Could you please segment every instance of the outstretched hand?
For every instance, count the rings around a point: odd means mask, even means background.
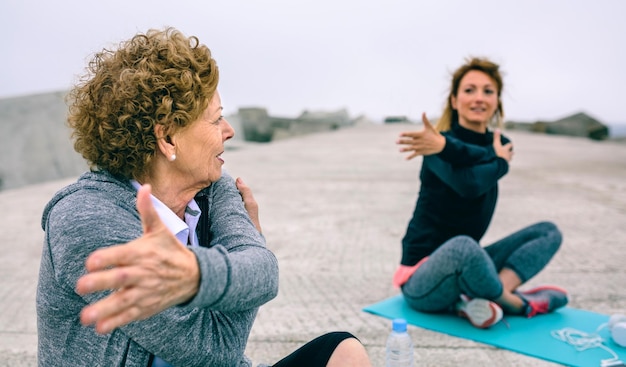
[[[512,161],[513,155],[513,146],[512,141],[502,146],[501,137],[501,133],[499,129],[495,129],[493,136],[493,147],[496,155],[504,159],[508,162]]]
[[[85,260],[88,273],[77,280],[76,291],[82,295],[109,290],[114,290],[110,295],[84,308],[80,315],[81,323],[88,325],[95,324],[96,332],[104,334],[133,321],[145,319],[172,306],[185,302],[192,298],[198,291],[200,275],[195,255],[174,236],[160,219],[150,199],[151,185],[142,185],[137,194],[137,208],[141,217],[144,234],[140,238],[124,244],[96,250]]]
[[[413,152],[405,158],[409,160],[420,155],[425,156],[439,153],[444,149],[446,141],[444,136],[433,127],[427,118],[425,113],[422,114],[422,119],[424,127],[421,131],[411,132],[404,132],[400,134],[400,139],[395,143],[401,145],[400,152]]]
[[[259,232],[262,233],[259,217],[259,208],[258,204],[254,198],[252,191],[243,181],[241,178],[236,178],[236,186],[240,193],[246,210],[251,220]]]

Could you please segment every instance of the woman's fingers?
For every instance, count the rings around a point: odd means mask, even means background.
[[[258,204],[254,198],[252,191],[243,181],[241,178],[236,178],[236,185],[244,202],[244,206],[251,220],[259,232],[261,233],[262,231],[259,218],[259,209]]]
[[[435,154],[441,152],[445,146],[445,137],[442,135],[432,126],[425,113],[422,114],[422,119],[424,126],[422,130],[410,132],[402,132],[396,142],[399,145],[401,145],[400,152],[413,152],[412,154],[406,157],[407,161],[418,156],[423,156]]]
[[[135,301],[143,294],[138,289],[131,287],[130,288],[120,289],[101,301],[87,307],[82,310],[80,315],[82,324],[86,325],[95,324],[97,332],[104,334],[108,333],[119,327],[123,326],[131,322],[144,319],[158,312],[160,304],[155,297],[142,298],[141,304]]]
[[[134,282],[131,278],[130,271],[127,267],[122,268],[114,268],[107,270],[98,271],[93,273],[89,273],[83,276],[77,281],[76,290],[78,294],[85,295],[91,293],[130,286]]]
[[[162,248],[151,252],[137,252],[137,263],[94,272],[81,277],[77,284],[77,291],[81,294],[91,293],[106,290],[115,290],[110,295],[84,308],[81,314],[81,322],[86,325],[96,324],[99,332],[107,332],[130,322],[147,318],[167,308],[187,300],[197,293],[199,278],[199,273],[195,256],[192,252],[178,244],[179,251],[168,251]],[[153,243],[146,243],[143,247],[154,245]]]
[[[86,269],[90,272],[101,270],[117,266],[129,265],[137,260],[137,249],[132,246],[119,245],[98,249],[89,255],[85,263]],[[132,241],[127,244],[130,245],[136,241]]]

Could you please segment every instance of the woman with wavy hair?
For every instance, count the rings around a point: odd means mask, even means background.
[[[278,265],[275,257],[266,247],[258,216],[258,206],[250,190],[239,177],[236,181],[222,169],[225,142],[234,136],[234,130],[223,116],[220,95],[217,90],[219,77],[218,69],[209,49],[193,37],[186,37],[174,28],[137,35],[114,50],[103,50],[90,62],[87,74],[70,94],[69,126],[73,129],[74,147],[92,167],[75,182],[57,192],[44,209],[42,224],[45,234],[37,294],[38,338],[38,362],[40,366],[251,366],[251,362],[244,354],[249,334],[259,307],[276,296],[278,289]],[[345,332],[330,332],[310,342],[273,366],[369,366],[366,350],[353,335]]]
[[[394,286],[400,287],[407,303],[421,312],[456,312],[465,317],[476,327],[485,328],[497,323],[504,313],[531,316],[554,311],[568,303],[567,292],[560,287],[548,285],[522,290],[518,288],[542,270],[560,247],[562,235],[552,222],[542,222],[531,225],[483,248],[479,242],[487,230],[496,206],[498,195],[498,182],[508,171],[513,155],[513,144],[499,130],[503,116],[502,100],[503,81],[498,65],[485,58],[471,58],[453,73],[449,95],[441,117],[434,128],[423,113],[424,128],[420,131],[402,133],[397,143],[401,145],[400,152],[409,152],[407,159],[423,156],[420,178],[420,190],[414,212],[402,241],[402,259],[393,279]]]

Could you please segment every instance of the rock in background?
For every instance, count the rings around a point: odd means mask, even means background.
[[[66,92],[55,92],[28,96],[0,99],[0,124],[1,128],[0,139],[0,190],[12,189],[27,185],[65,178],[78,175],[87,169],[87,165],[83,158],[73,150],[73,146],[70,136],[71,132],[66,124],[67,106],[64,100]]]

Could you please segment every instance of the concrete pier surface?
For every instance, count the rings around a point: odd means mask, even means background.
[[[401,131],[420,129],[418,124],[369,125],[365,124],[326,133],[313,134],[267,144],[237,143],[223,155],[226,170],[251,186],[260,206],[260,219],[269,247],[277,256],[280,266],[280,289],[278,297],[262,307],[252,331],[247,352],[255,363],[273,363],[315,336],[331,330],[347,330],[358,336],[365,345],[375,366],[383,366],[385,341],[390,329],[390,321],[364,312],[361,308],[399,293],[391,285],[391,277],[400,259],[400,242],[413,210],[419,186],[418,174],[422,158],[406,161],[394,143]],[[540,135],[515,131],[504,131],[515,143],[515,155],[508,174],[500,182],[500,197],[494,218],[482,244],[487,244],[531,223],[542,220],[552,220],[563,230],[564,242],[556,257],[529,285],[552,283],[566,287],[570,293],[570,306],[607,314],[626,313],[626,145],[568,137]],[[54,192],[75,178],[0,192],[0,337],[0,366],[36,366],[37,335],[35,307],[35,295],[43,236],[40,224],[41,210]],[[418,366],[555,366],[549,362],[466,340],[410,326]]]

